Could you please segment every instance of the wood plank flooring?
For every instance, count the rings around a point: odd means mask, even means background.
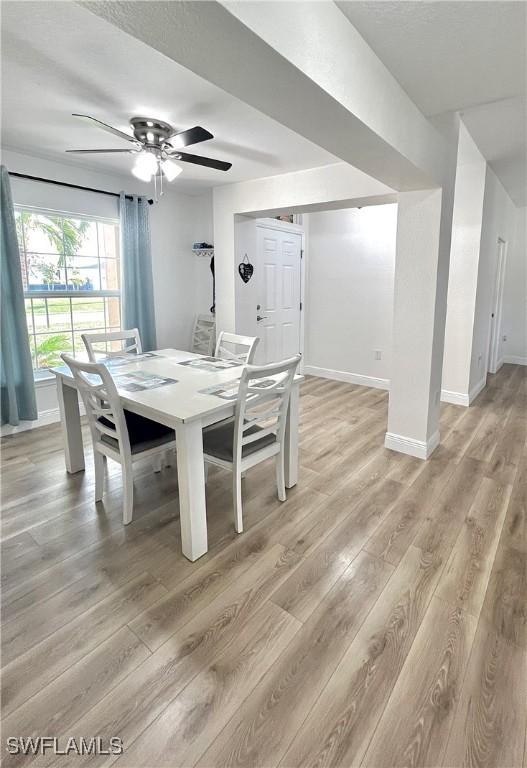
[[[34,736],[123,738],[122,756],[9,756],[1,743],[5,766],[116,766],[120,768],[213,766],[375,768],[527,768],[527,369],[505,364],[470,408],[442,404],[441,445],[427,463],[383,448],[389,395],[382,391],[308,376],[302,388],[300,478],[284,504],[277,501],[271,462],[250,470],[243,487],[245,533],[238,537],[233,530],[230,474],[211,468],[207,490],[210,553],[192,565],[180,555],[176,468],[155,475],[147,462],[136,469],[134,522],[122,527],[120,468],[108,461],[105,500],[95,506],[93,468],[88,454],[86,473],[65,474],[59,427],[55,425],[2,439],[2,736]]]

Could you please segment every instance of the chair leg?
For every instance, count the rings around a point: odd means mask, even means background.
[[[153,464],[154,472],[157,473],[161,472],[163,464],[163,455],[160,453],[154,456],[153,460]]]
[[[277,487],[278,497],[280,501],[286,501],[285,477],[284,468],[284,456],[282,451],[276,457],[276,481]]]
[[[105,456],[97,451],[94,451],[94,461],[95,483],[95,501],[97,502],[102,500],[103,496],[104,481],[105,461],[104,462]]]
[[[233,501],[234,519],[235,529],[237,533],[243,533],[242,503],[241,484],[241,474],[235,470],[233,472]]]
[[[134,494],[133,483],[133,470],[131,462],[122,464],[123,499],[123,524],[126,525],[132,521],[133,513],[133,498]]]

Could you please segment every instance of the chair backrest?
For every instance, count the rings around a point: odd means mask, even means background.
[[[131,451],[128,431],[123,409],[117,389],[110,373],[104,364],[80,361],[66,354],[61,354],[62,358],[71,371],[83,401],[94,445],[101,441],[103,434],[118,441],[118,451],[128,455]]]
[[[241,376],[235,412],[233,455],[235,461],[240,461],[243,446],[270,434],[276,434],[277,442],[281,445],[284,440],[287,411],[289,404],[292,383],[301,357],[299,355],[282,361],[263,366],[246,366]],[[258,431],[248,432],[252,427],[259,427]]]
[[[215,332],[215,319],[214,315],[198,314],[195,319],[192,336],[191,351],[195,353],[211,356],[214,350]]]
[[[82,334],[81,336],[87,351],[90,362],[96,362],[96,354],[102,354],[107,357],[115,357],[127,353],[131,353],[142,354],[142,345],[139,330],[135,327],[134,329],[124,330],[113,332],[89,333]],[[116,342],[123,342],[117,350],[107,347]],[[96,344],[104,345],[104,349],[93,349]]]
[[[249,337],[221,331],[218,337],[215,352],[215,357],[230,360],[235,360],[240,362],[240,364],[251,364],[254,359],[255,352],[259,341],[259,337]]]

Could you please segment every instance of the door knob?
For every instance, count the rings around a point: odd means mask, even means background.
[[[257,315],[257,321],[260,321],[264,319],[267,319],[267,316],[263,316]]]

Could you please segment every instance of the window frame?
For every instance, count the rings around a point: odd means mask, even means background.
[[[119,328],[107,326],[106,308],[104,311],[104,326],[93,330],[98,331],[121,330],[122,326],[122,267],[120,247],[117,259],[119,266],[119,282],[121,287],[117,289],[81,290],[24,290],[23,295],[26,308],[26,322],[30,313],[32,321],[32,330],[27,326],[28,335],[37,349],[36,341],[38,336],[43,336],[47,333],[36,333],[36,328],[33,302],[28,312],[26,301],[33,299],[39,300],[62,299],[69,300],[70,329],[57,331],[57,335],[62,334],[71,336],[73,343],[75,333],[87,332],[91,330],[83,327],[77,328],[74,322],[72,299],[81,298],[103,299],[108,298],[119,298]],[[120,242],[120,222],[119,218],[100,216],[48,208],[33,205],[15,204],[14,209],[15,213],[25,211],[37,215],[60,217],[64,219],[72,219],[112,225],[118,227]],[[36,366],[33,370],[35,381],[40,381],[51,376],[50,368]],[[26,275],[29,275],[25,237],[25,232],[23,232],[23,247],[19,247],[21,259],[25,262]],[[108,258],[100,255],[99,239],[97,239],[97,252],[94,256],[97,260],[100,277],[101,273],[101,259]],[[64,266],[65,284],[68,285],[68,267]]]

